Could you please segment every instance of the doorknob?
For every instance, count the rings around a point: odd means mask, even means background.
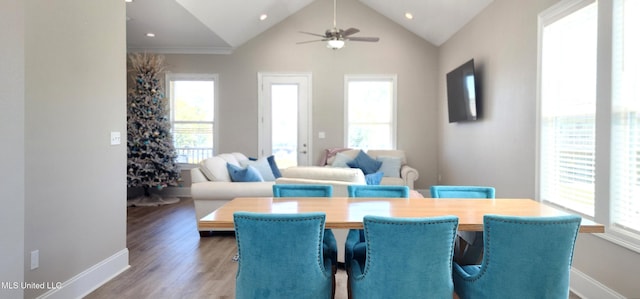
[[[307,151],[305,150],[299,152],[302,154],[307,154]]]

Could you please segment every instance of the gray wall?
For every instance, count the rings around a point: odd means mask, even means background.
[[[296,31],[322,32],[332,26],[332,1],[316,1],[235,50],[232,55],[166,55],[168,71],[189,73],[210,72],[219,74],[220,145],[217,152],[239,151],[251,155],[256,155],[258,146],[258,101],[257,72],[311,72],[313,77],[312,138],[313,162],[317,161],[325,148],[344,146],[344,116],[343,90],[345,74],[382,74],[394,73],[398,75],[398,131],[397,148],[405,150],[410,165],[418,169],[421,174],[415,188],[426,188],[436,182],[436,158],[437,78],[437,48],[429,43],[355,0],[340,1],[339,28],[356,27],[361,30],[360,36],[379,36],[381,40],[377,44],[351,42],[338,52],[327,49],[323,43],[296,45],[296,42],[313,39]],[[326,132],[326,139],[317,139],[319,130]]]
[[[440,48],[438,95],[439,106],[438,171],[442,175],[442,184],[474,184],[495,186],[499,197],[535,197],[536,114],[537,46],[537,14],[558,1],[496,0]],[[628,298],[640,298],[637,271],[640,267],[640,254],[591,235],[581,234],[576,245],[573,267]],[[460,124],[448,124],[447,119],[445,74],[449,71],[473,57],[481,75],[484,115],[482,121]]]
[[[24,41],[23,0],[0,0],[0,39],[3,43],[0,47],[0,138],[2,142],[0,149],[0,164],[3,171],[0,171],[0,189],[2,193],[0,197],[0,226],[2,230],[2,238],[0,238],[0,282],[18,282],[23,280],[24,274],[23,266],[24,252],[24,225],[25,219],[24,208],[25,204],[24,157]],[[23,290],[10,290],[0,289],[0,298],[23,298]]]
[[[126,248],[126,183],[125,178],[126,156],[125,146],[109,146],[109,131],[126,131],[125,91],[125,3],[121,1],[2,1],[0,7],[0,37],[2,37],[0,79],[1,84],[0,135],[3,141],[0,163],[4,170],[0,176],[2,194],[0,216],[2,225],[0,280],[20,282],[64,282]],[[40,250],[40,268],[29,271],[29,251]],[[47,290],[26,290],[24,296],[31,299]],[[23,297],[21,292],[11,293],[3,288],[0,297]]]

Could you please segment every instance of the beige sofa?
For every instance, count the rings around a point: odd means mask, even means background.
[[[371,158],[379,160],[387,158],[396,158],[400,160],[400,167],[397,174],[385,173],[385,175],[380,183],[382,185],[405,185],[414,190],[414,183],[419,177],[418,171],[414,168],[408,165],[406,156],[404,150],[369,150],[365,153],[371,157]],[[321,166],[335,166],[336,159],[337,155],[344,155],[352,159],[356,157],[360,151],[359,149],[343,149],[339,150],[333,149],[329,149],[325,151],[324,156],[321,162]]]

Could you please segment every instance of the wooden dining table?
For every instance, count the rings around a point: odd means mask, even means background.
[[[325,228],[334,229],[362,229],[364,215],[418,218],[450,215],[457,216],[459,220],[458,231],[483,231],[483,216],[489,214],[517,216],[538,217],[568,215],[568,213],[552,206],[531,199],[507,198],[488,199],[416,198],[359,198],[341,197],[319,198],[289,197],[285,198],[269,197],[239,197],[230,201],[211,213],[200,219],[198,223],[199,230],[218,230],[234,228],[233,213],[240,211],[263,213],[296,213],[321,212],[326,214]],[[604,233],[604,225],[583,218],[580,227],[580,233]]]

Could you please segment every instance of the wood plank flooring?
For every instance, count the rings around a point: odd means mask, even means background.
[[[235,238],[231,234],[200,238],[196,228],[195,213],[192,199],[182,199],[178,204],[156,207],[128,207],[127,212],[127,246],[129,250],[130,265],[129,269],[85,297],[90,299],[113,298],[127,299],[131,298],[178,299],[209,298],[230,299],[235,297],[235,277],[237,265],[232,259],[236,252]],[[339,269],[336,278],[336,299],[346,299],[346,273]],[[572,294],[569,299],[580,299]]]
[[[127,242],[131,268],[119,275],[84,298],[190,298],[210,298],[229,299],[235,297],[235,276],[237,269],[237,263],[231,260],[237,250],[234,236],[230,234],[200,238],[196,225],[192,199],[182,199],[178,204],[156,207],[130,207],[127,211]],[[346,274],[340,269],[337,278],[337,288],[336,299],[346,299]]]

